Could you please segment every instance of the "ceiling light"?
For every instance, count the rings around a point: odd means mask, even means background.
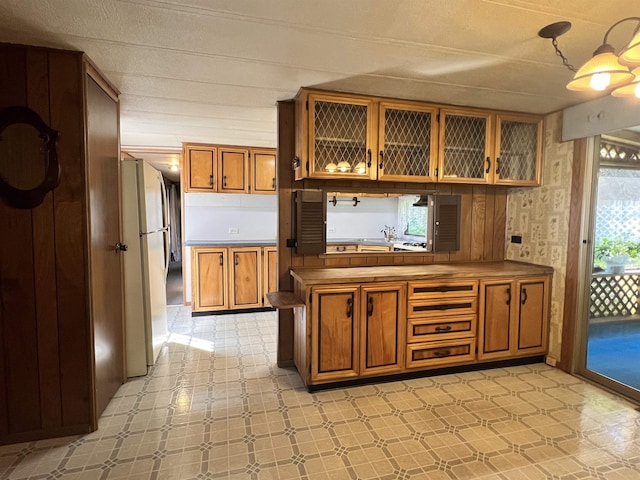
[[[612,95],[618,97],[625,97],[636,98],[640,99],[640,67],[638,67],[631,72],[635,75],[635,79],[632,82],[616,88],[611,92]]]
[[[636,83],[640,69],[636,68],[632,73],[631,68],[640,66],[640,17],[627,17],[613,24],[605,33],[602,44],[595,50],[591,59],[578,69],[571,65],[558,47],[557,38],[567,32],[571,27],[570,22],[559,22],[546,26],[537,33],[541,38],[551,38],[556,54],[560,57],[567,68],[575,73],[574,79],[567,84],[567,89],[575,91],[603,91],[615,88],[616,96],[634,96],[628,94],[626,87]],[[630,41],[617,55],[613,46],[608,43],[608,37],[611,31],[618,25],[627,21],[637,22]]]
[[[169,170],[173,172],[175,172],[179,171],[179,167],[178,164],[170,164],[169,166]]]

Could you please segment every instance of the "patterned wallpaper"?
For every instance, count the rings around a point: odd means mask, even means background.
[[[545,117],[544,149],[542,186],[537,188],[514,188],[509,191],[507,207],[507,240],[506,255],[507,259],[552,266],[554,270],[552,290],[549,357],[560,360],[562,321],[566,272],[566,265],[573,151],[573,142],[561,143],[562,113],[556,113]],[[522,244],[512,244],[510,241],[511,235],[522,235]]]

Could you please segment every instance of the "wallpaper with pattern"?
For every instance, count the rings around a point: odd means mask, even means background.
[[[573,142],[561,143],[562,113],[557,113],[545,117],[544,149],[542,187],[512,189],[508,193],[506,259],[522,261],[554,267],[552,291],[549,357],[560,360],[562,321],[564,302],[568,232],[570,205]],[[510,242],[511,235],[522,235],[522,244],[514,244]]]

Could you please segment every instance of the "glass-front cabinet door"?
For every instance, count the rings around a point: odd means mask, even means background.
[[[378,180],[414,182],[432,182],[436,181],[435,171],[437,155],[437,108],[415,105],[381,102],[379,110],[378,155]]]
[[[375,179],[376,166],[371,145],[374,115],[374,106],[372,100],[336,95],[310,94],[308,99],[309,123],[309,175],[313,177],[334,178],[368,178]]]
[[[450,183],[490,183],[492,179],[492,144],[491,140],[492,126],[492,114],[488,112],[480,112],[458,109],[442,108],[440,112],[440,138],[438,180]]]
[[[542,141],[542,120],[538,117],[530,117],[523,115],[509,115],[497,114],[496,119],[495,172],[494,183],[510,185],[540,185]]]

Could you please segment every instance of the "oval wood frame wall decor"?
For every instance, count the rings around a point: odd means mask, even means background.
[[[42,182],[33,189],[25,190],[16,188],[8,183],[5,179],[0,176],[0,196],[11,206],[22,209],[29,209],[38,206],[43,200],[46,194],[58,185],[60,178],[60,166],[57,158],[56,143],[59,132],[47,126],[37,113],[27,107],[19,106],[11,106],[0,110],[0,141],[2,141],[2,134],[7,127],[16,124],[23,124],[30,125],[38,131],[40,138],[44,140],[45,151],[43,157],[45,164],[45,176]]]

